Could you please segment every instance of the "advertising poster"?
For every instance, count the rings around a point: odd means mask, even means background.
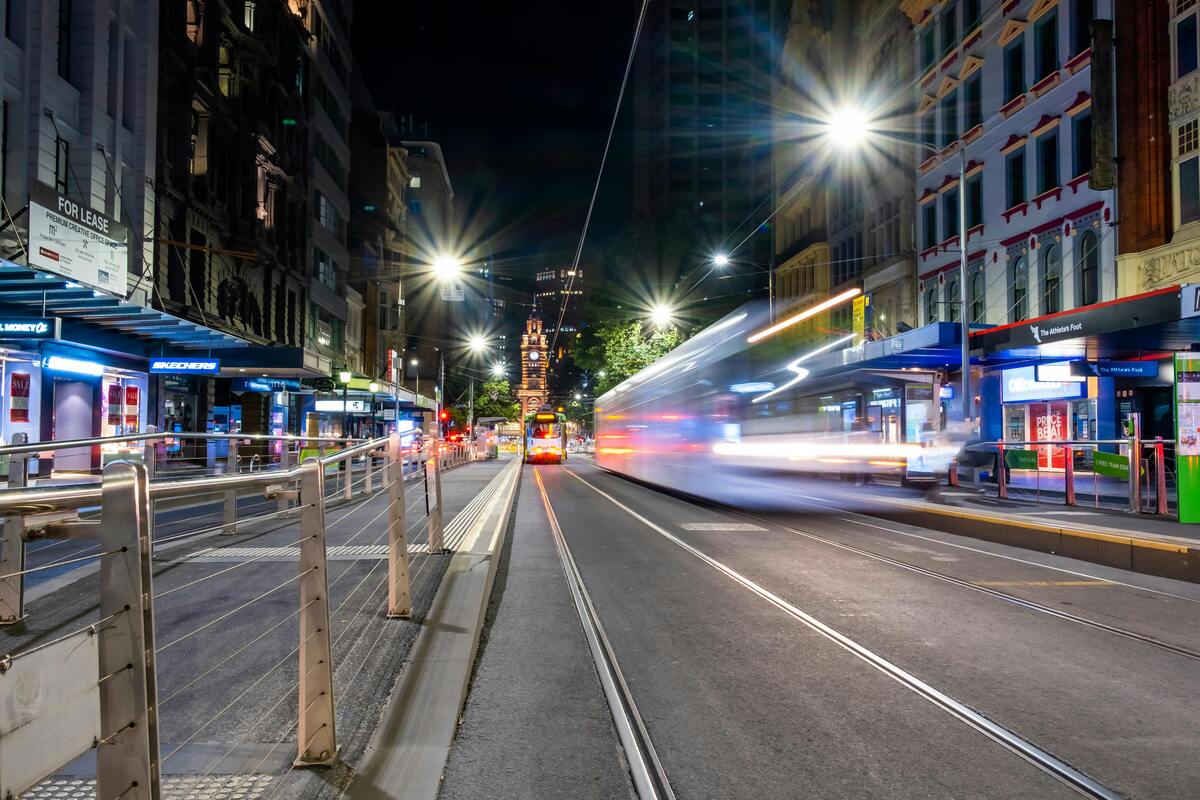
[[[1200,523],[1200,353],[1176,353],[1175,358],[1175,394],[1177,495],[1179,521],[1186,523]]]
[[[122,423],[123,403],[123,396],[122,387],[116,383],[107,385],[106,396],[107,406],[106,421],[109,426],[118,426]]]
[[[10,379],[10,422],[26,423],[30,422],[29,411],[29,405],[31,378],[29,374],[13,372]]]
[[[125,412],[126,418],[125,422],[126,426],[132,430],[136,430],[139,423],[139,387],[135,386],[125,386]]]
[[[1068,404],[1063,402],[1030,405],[1030,417],[1032,438],[1037,441],[1063,441],[1070,437],[1067,429],[1069,408]],[[1039,469],[1065,469],[1064,450],[1060,447],[1039,447]]]
[[[31,187],[29,210],[29,266],[51,272],[82,284],[123,296],[127,290],[128,256],[125,226],[109,217],[58,193],[51,187],[35,182]]]

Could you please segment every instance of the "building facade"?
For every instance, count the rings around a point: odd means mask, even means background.
[[[685,213],[697,228],[696,250],[710,254],[723,245],[754,233],[771,192],[770,104],[772,67],[777,58],[775,0],[724,0],[700,3],[674,0],[650,4],[637,57],[632,88],[635,125],[633,190],[635,216],[660,221]],[[765,267],[770,257],[769,236],[753,236],[742,256]]]
[[[548,365],[549,344],[542,326],[542,320],[534,314],[527,321],[520,347],[521,359],[521,381],[516,394],[524,414],[536,412],[543,404],[548,402],[547,369]]]

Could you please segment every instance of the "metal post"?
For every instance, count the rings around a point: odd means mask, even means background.
[[[429,524],[430,528],[429,537],[429,553],[444,552],[443,499],[441,475],[442,471],[440,461],[441,455],[439,442],[439,452],[433,461],[434,477],[434,491],[436,498],[436,503],[430,513]]]
[[[223,520],[222,535],[231,535],[236,533],[237,503],[237,491],[235,487],[225,492],[223,507]],[[237,474],[239,470],[238,439],[230,439],[228,445],[226,474]]]
[[[998,444],[998,465],[997,469],[998,485],[998,496],[1002,499],[1007,499],[1008,495],[1007,486],[1007,468],[1005,456],[1004,443]]]
[[[374,457],[371,452],[367,452],[365,460],[365,475],[364,494],[369,496],[373,493],[374,487]]]
[[[398,434],[394,433],[389,437],[387,471],[389,512],[388,517],[388,616],[407,618],[411,616],[412,607],[406,533],[406,503],[404,493],[404,462]]]
[[[117,461],[104,468],[102,483],[102,523],[98,530],[101,549],[108,554],[100,559],[100,618],[110,621],[97,627],[100,683],[100,720],[104,743],[97,747],[97,797],[155,800],[160,796],[159,743],[153,609],[151,517],[146,466]]]
[[[343,499],[348,501],[352,499],[352,485],[353,457],[346,457],[340,462],[343,469],[343,483],[342,485]],[[344,444],[343,449],[348,446]]]
[[[959,486],[959,480],[957,460],[956,458],[951,460],[949,467],[948,478],[948,486],[953,487]]]
[[[281,472],[285,472],[291,469],[291,455],[289,442],[284,440],[281,447],[279,463],[279,468]],[[277,498],[277,511],[284,512],[291,506],[286,491],[281,491]],[[289,482],[285,482],[283,486],[285,490],[289,487]]]
[[[1156,508],[1156,513],[1165,517],[1168,513],[1168,503],[1165,463],[1164,442],[1160,435],[1155,442]]]
[[[22,573],[25,568],[25,526],[23,516],[13,515],[6,518],[3,524],[0,545],[0,575],[10,575],[0,580],[0,626],[19,622],[23,617],[23,599],[24,577]],[[27,454],[21,453],[10,456],[8,488],[13,489],[24,488],[27,484]],[[28,443],[28,434],[16,432],[13,436],[13,445],[23,445]]]
[[[1076,497],[1074,481],[1074,468],[1073,464],[1074,456],[1074,451],[1073,447],[1069,445],[1064,445],[1064,487],[1065,505],[1072,506],[1076,505]]]
[[[1135,513],[1141,513],[1141,477],[1140,473],[1141,457],[1140,434],[1140,414],[1134,412],[1132,416],[1132,430],[1128,442],[1128,464],[1129,468],[1128,479],[1130,510]]]
[[[960,320],[962,387],[962,413],[964,422],[970,422],[973,417],[973,398],[971,390],[970,367],[970,350],[969,333],[970,329],[968,297],[967,232],[966,148],[964,144],[960,147],[959,182],[958,190],[959,206],[960,268]]]
[[[300,489],[301,516],[300,573],[299,691],[298,702],[298,753],[294,766],[332,765],[337,753],[333,695],[333,674],[328,601],[323,482],[323,467],[318,459],[309,457],[301,466]]]

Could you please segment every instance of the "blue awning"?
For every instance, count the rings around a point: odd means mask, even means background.
[[[229,350],[250,347],[250,341],[166,313],[129,302],[117,297],[83,287],[66,279],[5,261],[0,261],[0,313],[11,315],[59,317],[63,319],[62,340],[82,346],[146,357],[157,356],[163,352]]]
[[[940,370],[957,371],[961,364],[961,327],[958,323],[937,322],[880,340],[865,342],[861,346],[832,351],[813,358],[803,365],[814,375],[855,370]],[[983,326],[972,326],[982,330]]]

